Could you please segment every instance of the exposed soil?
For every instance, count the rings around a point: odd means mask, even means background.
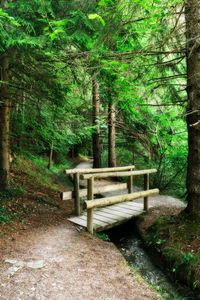
[[[130,270],[125,264],[123,258],[113,244],[100,240],[85,233],[78,232],[75,227],[63,219],[58,220],[59,215],[46,224],[35,221],[32,227],[16,234],[11,238],[2,241],[1,254],[2,256],[0,282],[1,287],[0,298],[3,299],[58,299],[126,299],[157,299],[156,294],[149,289],[143,282],[134,280],[135,275],[130,274]],[[42,261],[44,266],[41,268],[36,269],[25,266],[20,269],[12,275],[8,272],[11,264],[4,261],[9,259],[16,260],[19,262],[35,262]]]
[[[0,252],[1,257],[0,266],[1,270],[0,277],[0,299],[4,300],[28,300],[32,299],[71,300],[85,299],[92,300],[127,300],[158,299],[162,298],[154,292],[127,266],[122,256],[113,244],[102,240],[83,231],[68,222],[67,217],[73,212],[73,205],[72,201],[61,202],[58,192],[54,191],[49,187],[45,187],[35,182],[33,177],[24,172],[17,170],[13,170],[13,174],[17,179],[17,183],[24,188],[27,192],[23,195],[9,201],[11,210],[21,211],[20,217],[13,224],[1,225]],[[29,218],[23,218],[24,210],[24,205]]]

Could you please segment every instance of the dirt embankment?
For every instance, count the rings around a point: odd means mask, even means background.
[[[160,255],[167,268],[169,271],[169,275],[175,280],[179,280],[195,291],[198,299],[200,299],[200,232],[199,223],[197,220],[193,220],[186,215],[182,207],[176,207],[172,206],[170,207],[155,207],[150,209],[148,215],[144,218],[139,216],[137,223],[137,227],[141,237],[148,247],[150,247]]]

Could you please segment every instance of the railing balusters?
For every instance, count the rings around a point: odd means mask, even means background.
[[[75,173],[74,176],[74,203],[75,209],[75,213],[78,217],[80,214],[80,202],[79,187],[79,176],[81,176],[77,173]]]
[[[127,186],[128,192],[129,194],[133,193],[133,176],[129,176],[131,177],[128,177]],[[130,169],[131,172],[133,169]]]
[[[88,182],[87,186],[88,192],[87,191],[88,196],[88,200],[93,200],[94,196],[94,177],[92,177],[86,181]],[[87,226],[88,232],[92,233],[93,235],[93,208],[87,210]]]

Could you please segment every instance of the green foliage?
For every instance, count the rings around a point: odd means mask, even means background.
[[[15,186],[14,183],[13,183],[11,188],[4,192],[1,192],[0,195],[0,224],[13,224],[13,220],[15,219],[19,216],[19,212],[16,211],[11,208],[13,207],[7,206],[7,202],[11,202],[10,203],[16,198],[14,197],[22,197],[26,192],[23,188],[19,186]]]
[[[148,239],[146,240],[146,244],[149,246],[156,246],[154,247],[160,248],[161,245],[165,243],[168,235],[168,232],[167,227],[164,227],[163,229],[163,233],[164,239],[163,237],[158,235],[157,232],[158,232],[160,227],[164,224],[165,224],[165,222],[163,218],[159,218],[157,219],[156,219],[155,223],[150,227]]]
[[[4,25],[3,24],[4,19],[5,19],[11,23],[12,25],[16,26],[20,26],[20,24],[14,20],[14,18],[9,16],[8,14],[4,12],[2,8],[0,8],[0,26]]]
[[[146,237],[147,239],[147,245],[155,248],[161,253],[163,258],[168,266],[170,274],[173,275],[173,278],[181,278],[181,280],[185,282],[193,288],[199,288],[199,272],[200,258],[198,246],[199,226],[199,220],[192,220],[184,211],[180,214],[169,217],[165,217],[157,219],[155,223],[151,226]]]
[[[72,186],[71,182],[65,178],[66,176],[65,175],[63,179],[63,170],[67,169],[68,168],[73,168],[73,163],[70,163],[67,159],[63,160],[62,164],[57,164],[53,163],[51,169],[47,169],[48,161],[46,158],[35,155],[32,153],[28,151],[27,150],[25,154],[24,152],[22,157],[18,155],[15,159],[14,165],[18,168],[25,171],[28,174],[33,177],[35,182],[37,182],[45,187],[51,186],[52,189],[57,191],[57,186],[55,185],[61,183],[59,184],[65,183],[64,186],[68,187],[66,188],[71,188]],[[55,176],[55,182],[53,185],[52,180],[52,176]]]
[[[110,239],[108,235],[103,233],[95,233],[94,235],[99,238],[105,241],[111,242],[110,241]]]
[[[184,87],[186,83],[185,76],[186,66],[181,53],[164,54],[171,50],[181,48],[184,39],[178,21],[175,17],[176,5],[181,8],[182,1],[177,0],[169,1],[114,1],[108,0],[96,2],[92,1],[61,1],[19,0],[7,1],[6,7],[0,10],[0,52],[7,52],[9,59],[9,90],[11,105],[11,151],[19,153],[31,152],[36,156],[48,156],[52,142],[54,146],[53,158],[57,164],[65,164],[65,157],[74,145],[86,154],[91,146],[91,135],[96,132],[96,127],[100,124],[104,142],[107,143],[107,106],[109,101],[114,101],[117,113],[117,165],[135,164],[137,169],[152,167],[159,169],[157,175],[152,177],[152,185],[157,186],[160,190],[181,197],[185,192],[185,167],[187,155],[187,130],[184,116],[186,92]],[[92,79],[94,75],[99,77],[102,103],[101,108],[101,115],[95,126],[91,126],[92,112]],[[103,158],[103,166],[107,165],[108,148],[104,147]],[[142,185],[140,180],[137,184]]]
[[[8,224],[13,224],[13,221],[10,221],[17,216],[17,213],[10,214],[10,212],[7,208],[1,207],[0,208],[0,223],[3,224],[7,223]]]
[[[90,20],[98,19],[104,27],[106,24],[102,17],[97,14],[89,14],[88,17]]]
[[[187,252],[187,254],[182,251],[180,252],[182,256],[180,264],[190,263],[191,262],[195,260],[196,258],[197,257],[193,254],[189,252],[188,254]]]

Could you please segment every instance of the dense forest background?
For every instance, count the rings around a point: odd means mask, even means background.
[[[63,171],[73,168],[83,160],[93,159],[93,168],[135,165],[135,170],[157,168],[157,173],[151,175],[150,187],[159,189],[161,194],[174,196],[184,201],[185,205],[180,201],[171,197],[160,195],[160,206],[152,207],[139,222],[145,245],[161,254],[174,281],[179,278],[193,289],[200,289],[200,230],[199,226],[200,206],[200,56],[200,0],[73,0],[69,1],[57,0],[0,0],[0,223],[3,248],[10,253],[20,230],[30,230],[24,232],[24,237],[30,238],[33,227],[42,229],[42,237],[36,244],[40,244],[47,226],[53,224],[58,231],[60,223],[66,228],[67,218],[72,215],[75,207],[69,190],[73,189],[72,183]],[[91,245],[91,238],[78,233],[75,239],[67,237],[68,243],[77,243],[77,239],[87,239]],[[70,201],[61,201],[60,193],[70,193]],[[141,187],[147,179],[143,181],[134,176],[134,185]],[[55,231],[50,234],[55,242]],[[99,253],[104,258],[103,247]],[[65,288],[67,275],[63,277]],[[81,200],[81,207],[84,202],[84,196]],[[30,249],[22,252],[30,253]]]
[[[0,59],[1,69],[0,116],[1,120],[0,137],[0,172],[2,180],[2,188],[8,186],[10,154],[13,162],[19,155],[33,159],[46,158],[46,165],[51,166],[51,156],[54,164],[67,165],[67,155],[74,156],[78,153],[87,156],[94,156],[94,167],[136,164],[136,169],[155,167],[158,171],[151,184],[157,187],[163,192],[185,198],[188,146],[188,136],[186,120],[188,115],[194,115],[198,108],[188,107],[188,70],[186,66],[191,58],[198,52],[197,39],[190,39],[192,32],[186,30],[189,23],[185,17],[186,12],[190,13],[198,1],[187,1],[191,4],[179,0],[163,1],[124,0],[118,1],[104,0],[98,1],[92,0],[86,1],[10,0],[0,2]],[[197,112],[197,120],[191,121],[196,131],[199,125]],[[189,21],[195,23],[196,17]],[[188,55],[189,47],[193,51]],[[191,72],[196,70],[192,67]]]

